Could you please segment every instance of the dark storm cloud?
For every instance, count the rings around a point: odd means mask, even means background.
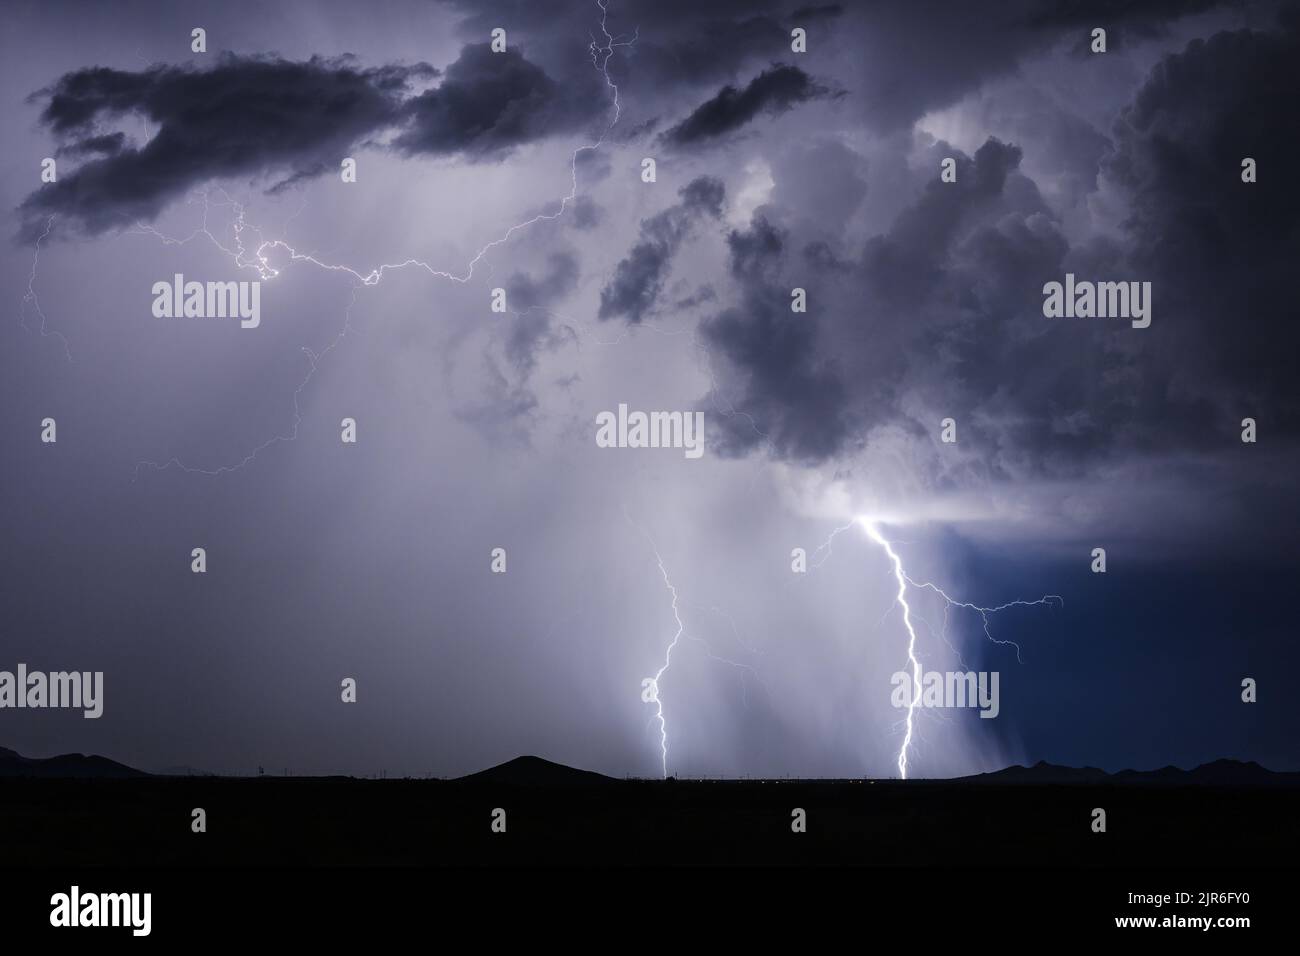
[[[1105,174],[1121,187],[1131,204],[1127,227],[1135,245],[1130,258],[1134,272],[1155,282],[1170,320],[1170,384],[1176,391],[1214,401],[1229,424],[1252,409],[1268,419],[1273,431],[1300,434],[1300,406],[1295,382],[1300,374],[1300,335],[1296,323],[1294,269],[1300,258],[1300,185],[1287,167],[1300,150],[1300,132],[1294,123],[1277,121],[1293,112],[1294,90],[1300,86],[1300,15],[1291,7],[1280,32],[1224,31],[1161,62],[1116,127],[1117,148],[1105,165]],[[1258,183],[1241,182],[1241,162],[1247,156],[1259,162]]]
[[[464,46],[459,58],[448,67],[441,85],[412,99],[406,109],[411,123],[394,144],[407,153],[464,154],[471,158],[495,157],[523,143],[576,128],[591,115],[592,102],[553,80],[543,69],[513,50],[495,54],[485,43]]]
[[[775,115],[789,110],[799,104],[833,95],[829,88],[816,82],[798,67],[776,64],[753,79],[741,90],[729,85],[697,108],[682,122],[665,133],[666,139],[677,146],[686,146],[721,136],[741,128],[761,114]]]
[[[1102,26],[1118,44],[1121,37],[1148,38],[1162,34],[1176,19],[1224,4],[1216,0],[1161,0],[1148,4],[1119,0],[1098,4],[1073,0],[1011,0],[991,4],[954,3],[943,0],[889,0],[849,6],[855,28],[844,34],[852,49],[854,80],[850,85],[863,122],[881,130],[903,129],[928,112],[946,107],[992,78],[1014,73],[1022,62],[1060,45],[1076,49],[1090,40],[1091,28]],[[918,50],[924,50],[924,67],[917,61]]]
[[[720,218],[726,189],[721,181],[710,177],[698,177],[679,191],[681,202],[643,221],[640,228],[640,238],[624,259],[619,262],[611,279],[602,291],[598,316],[602,321],[622,316],[630,323],[639,323],[653,308],[664,285],[672,259],[694,226],[703,217]]]
[[[1141,3],[1134,3],[1129,0],[1058,0],[1054,3],[1030,5],[1021,9],[1017,17],[1019,21],[1039,29],[1054,29],[1058,27],[1101,26],[1109,28],[1113,25],[1119,25],[1138,35],[1150,37],[1163,33],[1176,18],[1220,6],[1234,5],[1231,0],[1226,3],[1222,0],[1145,0]]]
[[[277,195],[289,190],[298,185],[322,175],[331,167],[322,162],[316,162],[298,171],[269,187],[266,191],[268,195]]]
[[[737,10],[730,18],[715,4],[697,4],[693,10],[683,11],[669,26],[663,21],[639,43],[635,59],[629,70],[629,77],[634,83],[638,81],[637,72],[644,70],[646,86],[670,83],[676,86],[705,84],[727,78],[755,61],[765,62],[790,50],[790,31],[775,15],[758,15],[757,9]]]
[[[731,261],[742,304],[703,323],[717,375],[714,403],[739,413],[725,420],[723,451],[738,455],[765,445],[777,456],[810,463],[851,451],[873,425],[908,421],[908,406],[957,415],[991,479],[1019,475],[1078,476],[1108,461],[1225,449],[1245,416],[1266,417],[1276,438],[1294,438],[1300,430],[1296,385],[1300,367],[1291,273],[1300,249],[1300,189],[1285,173],[1242,184],[1241,159],[1252,155],[1263,168],[1285,164],[1300,146],[1294,124],[1276,124],[1298,83],[1300,51],[1293,19],[1282,32],[1222,32],[1160,62],[1118,121],[1097,182],[1128,210],[1121,235],[1067,238],[1056,214],[1020,168],[1021,148],[990,139],[970,159],[945,143],[933,144],[923,165],[937,170],[940,156],[957,158],[957,182],[941,183],[933,176],[885,232],[868,239],[855,254],[821,238],[803,245],[775,222],[758,216],[749,230],[731,236]],[[1085,278],[1153,282],[1153,327],[1142,332],[1101,326],[1106,320],[1048,320],[1042,314],[1042,286],[1068,271]],[[809,316],[790,315],[789,288],[812,286]]]
[[[707,320],[700,329],[720,379],[712,403],[737,412],[724,418],[720,452],[737,456],[765,446],[776,456],[812,465],[854,449],[872,425],[905,419],[899,404],[903,394],[935,384],[915,377],[907,359],[924,359],[921,368],[946,367],[969,336],[979,343],[996,334],[989,328],[975,333],[971,326],[1000,321],[1009,301],[983,302],[990,289],[976,284],[977,276],[1010,276],[1013,290],[1023,290],[1018,307],[1033,306],[1038,287],[1019,281],[1016,265],[1056,263],[1065,249],[1043,215],[1042,201],[1018,173],[1020,149],[990,138],[971,158],[941,143],[935,150],[958,159],[956,183],[929,182],[917,200],[900,214],[888,232],[869,239],[855,259],[838,258],[821,239],[796,250],[788,233],[758,213],[749,229],[730,235],[731,270],[741,290],[742,305]],[[807,314],[791,313],[791,287],[807,285],[812,303]],[[952,398],[951,379],[939,374],[942,397]],[[1016,229],[1015,222],[1032,219],[1035,229]],[[981,233],[990,222],[1006,232]],[[821,270],[819,276],[807,274],[808,265]]]
[[[951,244],[959,231],[972,217],[997,206],[1010,173],[1018,167],[1022,154],[1019,148],[991,138],[970,158],[942,143],[934,152],[948,155],[956,160],[956,182],[942,184],[937,176],[930,179],[919,198],[900,214],[887,234],[874,237],[867,242],[860,265],[862,277],[878,297],[891,306],[900,307],[926,299],[931,294],[935,282],[943,277]]]
[[[808,59],[851,92],[860,121],[877,130],[902,130],[928,111],[946,107],[991,78],[1014,73],[1021,62],[1057,46],[1071,47],[1088,41],[1091,28],[1104,25],[1113,41],[1159,37],[1176,19],[1229,3],[1218,0],[1082,3],[1072,1],[1012,0],[995,4],[962,4],[944,0],[897,0],[791,7],[773,0],[627,0],[607,4],[606,29],[621,45],[608,62],[611,75],[624,93],[626,129],[664,115],[681,115],[684,105],[719,82],[731,84],[776,59],[791,56],[791,28],[802,25],[808,32]],[[597,76],[588,42],[606,42],[599,28],[602,14],[595,3],[448,0],[464,15],[460,29],[468,41],[482,43],[493,27],[508,26],[511,37],[522,37],[533,58],[563,83],[591,83]]]
[[[713,83],[728,77],[755,58],[767,60],[790,48],[789,26],[785,25],[784,5],[776,0],[639,0],[610,0],[603,15],[597,4],[559,0],[445,0],[464,14],[459,32],[471,43],[487,37],[494,27],[506,27],[511,38],[521,38],[556,75],[590,78],[594,74],[588,43],[606,41],[599,25],[604,15],[606,31],[620,42],[631,42],[610,65],[620,80],[629,83],[629,103],[652,93],[656,86],[668,83],[675,86]]]
[[[765,271],[776,265],[784,249],[785,241],[780,231],[763,216],[757,215],[747,231],[732,231],[728,237],[731,272],[737,276],[752,280],[762,279]]]
[[[222,177],[276,175],[273,194],[337,168],[340,159],[391,129],[400,130],[393,146],[405,154],[460,155],[472,160],[498,158],[519,144],[572,130],[600,103],[560,85],[515,50],[496,55],[481,44],[464,48],[436,88],[411,97],[412,82],[436,78],[440,72],[426,63],[359,69],[350,58],[313,58],[304,62],[223,54],[211,70],[159,65],[136,73],[97,67],[70,73],[33,97],[46,102],[40,121],[61,140],[60,155],[92,158],[31,195],[21,205],[23,239],[33,241],[51,214],[74,222],[91,235],[153,218],[188,189]],[[132,113],[157,126],[153,137],[141,147],[130,143],[123,132],[103,132],[102,125]]]
[[[506,26],[512,42],[523,42],[534,60],[566,87],[583,88],[585,97],[601,102],[608,94],[590,44],[618,43],[606,66],[622,95],[621,139],[635,139],[658,126],[661,116],[680,116],[716,92],[720,84],[735,83],[739,76],[751,76],[777,59],[790,55],[792,21],[786,4],[775,0],[624,0],[611,0],[604,15],[597,4],[559,0],[491,0],[449,0],[464,16],[459,28],[468,43],[481,42],[494,27]],[[818,44],[827,38],[837,18],[816,7],[804,24]],[[602,15],[609,40],[601,30]]]
[[[399,119],[403,95],[412,80],[434,77],[436,70],[425,64],[360,69],[347,58],[313,58],[304,62],[223,54],[211,70],[159,65],[136,73],[96,67],[67,74],[35,96],[47,102],[40,119],[74,155],[108,151],[31,194],[21,205],[23,238],[33,240],[50,214],[73,220],[91,235],[154,217],[170,202],[204,181],[232,175],[257,175],[272,170],[288,172],[289,178],[336,165],[351,147]],[[145,146],[128,146],[96,127],[127,114],[138,114],[157,129]]]
[[[1290,272],[1300,250],[1300,189],[1285,175],[1243,184],[1240,161],[1294,155],[1300,138],[1290,124],[1275,124],[1299,78],[1300,46],[1291,20],[1287,29],[1278,32],[1224,31],[1160,60],[1117,123],[1097,181],[1126,211],[1121,236],[1066,239],[1051,212],[1022,195],[1010,216],[998,204],[955,231],[948,245],[928,239],[915,247],[945,250],[931,260],[924,287],[918,271],[892,301],[928,317],[928,336],[912,346],[908,385],[945,407],[962,409],[972,425],[967,431],[989,450],[990,473],[1077,475],[1107,463],[1154,455],[1222,454],[1236,443],[1242,417],[1265,418],[1280,450],[1300,434],[1300,407],[1295,386],[1300,367]],[[1122,334],[1081,321],[1052,324],[1041,315],[1043,282],[1061,278],[1069,270],[1083,278],[1151,281],[1154,321],[1149,330]],[[865,275],[868,290],[886,287],[882,276],[905,274],[892,267]],[[924,201],[906,215],[934,224],[937,211],[922,212]],[[1001,192],[1008,198],[1026,182],[1016,173]]]
[[[761,219],[731,240],[732,270],[742,289],[744,306],[707,321],[701,331],[712,352],[720,386],[712,399],[743,414],[725,419],[723,453],[741,454],[764,447],[777,456],[811,465],[855,450],[873,426],[909,423],[918,407],[958,417],[965,441],[987,451],[979,467],[989,479],[1031,474],[1068,474],[1133,437],[1126,429],[1137,406],[1151,398],[1133,396],[1135,357],[1124,350],[1079,342],[1091,329],[1048,324],[1041,314],[1043,282],[1062,276],[1067,262],[1083,274],[1112,274],[1119,251],[1104,244],[1072,251],[1035,186],[1019,170],[1021,149],[990,138],[971,158],[943,143],[934,144],[933,159],[949,154],[957,160],[956,183],[929,182],[886,232],[868,239],[854,259],[838,255],[821,239],[796,250],[778,227]],[[807,284],[812,304],[808,315],[791,314],[789,288]]]
[[[841,450],[850,433],[846,416],[847,390],[818,346],[818,325],[804,316],[791,317],[789,290],[774,283],[785,248],[786,236],[759,214],[747,231],[733,231],[728,238],[732,273],[742,281],[744,292],[741,304],[703,321],[700,336],[714,358],[723,361],[743,379],[743,392],[709,397],[714,407],[724,410],[718,421],[723,433],[712,440],[720,454],[736,456],[765,444],[778,457],[806,463],[821,461]]]

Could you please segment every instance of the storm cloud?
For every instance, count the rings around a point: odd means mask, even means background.
[[[829,88],[816,82],[798,67],[777,64],[759,74],[741,89],[731,86],[725,87],[713,97],[698,107],[683,121],[666,132],[665,138],[676,146],[689,146],[734,132],[752,121],[761,114],[776,115],[789,110],[799,104],[833,95]]]
[[[679,191],[680,202],[641,222],[639,240],[618,264],[610,280],[601,291],[598,316],[602,321],[621,317],[631,324],[639,323],[653,309],[662,290],[673,258],[697,222],[703,218],[716,219],[721,216],[726,187],[719,179],[700,176]]]
[[[400,120],[404,92],[413,80],[434,78],[437,71],[426,64],[361,68],[347,59],[314,57],[301,63],[276,58],[223,54],[210,70],[158,65],[135,73],[102,67],[74,71],[34,96],[47,102],[40,119],[72,155],[105,152],[28,196],[21,206],[23,238],[33,240],[50,214],[74,221],[92,235],[156,217],[165,206],[192,188],[213,179],[279,172],[290,176],[321,171],[324,156],[332,169],[353,146]],[[158,128],[145,144],[125,144],[123,135],[102,132],[98,125],[134,113]]]
[[[1132,455],[1204,453],[1225,447],[1245,409],[1268,408],[1273,429],[1295,435],[1297,340],[1285,276],[1297,250],[1300,195],[1288,177],[1243,185],[1240,175],[1243,156],[1289,155],[1296,147],[1294,130],[1271,129],[1265,118],[1284,108],[1297,54],[1293,20],[1275,32],[1223,31],[1162,59],[1115,120],[1104,150],[1094,150],[1093,188],[1128,204],[1117,232],[1074,235],[1021,168],[1023,149],[991,138],[971,157],[940,141],[923,154],[934,172],[886,231],[869,237],[854,251],[781,233],[778,218],[732,236],[732,266],[745,306],[708,319],[703,326],[727,401],[746,416],[727,425],[725,451],[740,455],[759,448],[794,461],[822,460],[853,452],[875,426],[913,420],[916,436],[925,434],[918,408],[938,416],[962,411],[966,437],[985,449],[981,469],[984,478],[1081,475]],[[1042,316],[1042,286],[1069,271],[1086,277],[1152,280],[1156,320],[1149,336],[1113,337],[1086,321],[1053,323]],[[772,341],[771,317],[809,267],[818,274],[809,317],[782,317],[805,325],[781,361],[755,343]],[[937,162],[948,155],[956,159],[956,182],[940,182]],[[1261,334],[1227,335],[1225,324],[1236,314]],[[788,384],[820,375],[815,393]]]
[[[818,547],[856,516],[875,517],[913,574],[988,607],[1059,593],[1065,607],[1000,613],[989,643],[977,615],[953,611],[947,632],[916,636],[927,665],[943,668],[953,652],[1005,676],[999,721],[929,722],[914,755],[920,776],[980,771],[1040,759],[1121,769],[1233,757],[1294,766],[1295,709],[1276,693],[1238,705],[1236,675],[1296,672],[1285,594],[1295,576],[1298,354],[1292,276],[1300,208],[1289,166],[1297,63],[1296,15],[1274,2],[790,2],[790,0],[390,0],[387,17],[344,0],[277,6],[230,0],[203,13],[212,40],[234,54],[189,55],[190,4],[7,6],[3,63],[14,175],[1,178],[12,231],[29,242],[0,264],[14,321],[0,325],[0,430],[10,438],[0,497],[10,662],[105,672],[109,705],[101,722],[23,710],[0,744],[35,753],[94,751],[147,769],[176,762],[221,771],[457,775],[528,752],[621,776],[670,774],[884,775],[897,772],[898,712],[889,702],[889,675],[907,659],[895,581],[886,555],[863,534]],[[188,280],[261,282],[262,321],[254,332],[235,322],[151,315],[151,287],[182,272]],[[1078,279],[1152,282],[1151,327],[1043,315],[1043,284]],[[627,409],[703,412],[705,454],[600,446],[593,425],[602,412]],[[234,241],[243,227],[273,242],[261,275]],[[643,682],[664,666],[665,745]],[[914,610],[936,628],[946,619],[936,594],[917,588]],[[1088,553],[1110,548],[1107,576],[1088,572]],[[38,185],[40,159],[58,158],[58,182]],[[358,155],[361,176],[343,187],[339,160]],[[343,707],[337,689],[355,677],[361,702]],[[1091,29],[1108,29],[1109,52],[1087,49]],[[58,443],[37,440],[42,419],[58,419]],[[192,574],[189,554],[205,547],[210,569]],[[508,52],[491,52],[490,30],[507,30]],[[791,29],[807,29],[807,54],[791,50]],[[1259,442],[1241,441],[1241,420],[1258,421]],[[792,548],[811,558],[807,574],[792,574]],[[509,573],[493,574],[488,556],[509,552]],[[1258,161],[1258,182],[1242,182],[1243,158]],[[657,183],[641,179],[644,158],[657,159]],[[340,442],[340,422],[356,423],[356,443]],[[955,419],[958,440],[945,443],[940,423]]]
[[[512,49],[496,54],[483,44],[464,47],[459,58],[448,67],[441,85],[414,98],[404,109],[409,125],[396,140],[395,146],[409,153],[451,154],[462,153],[471,158],[496,157],[520,144],[575,129],[589,117],[591,104],[576,91],[559,86],[545,71]]]
[[[92,235],[155,219],[167,205],[204,183],[232,177],[275,177],[268,189],[274,194],[337,169],[341,159],[360,147],[393,148],[410,157],[460,155],[472,161],[496,160],[521,144],[574,130],[591,116],[590,99],[561,86],[517,51],[494,53],[481,44],[465,47],[444,74],[426,63],[363,68],[348,56],[294,62],[270,56],[222,54],[211,69],[159,65],[135,72],[100,67],[74,71],[32,97],[45,103],[40,120],[61,142],[58,155],[88,160],[27,197],[21,206],[23,241],[34,241],[52,215]],[[156,128],[144,143],[132,142],[123,131],[106,132],[103,125],[135,115]],[[439,85],[413,96],[413,85],[437,81]]]

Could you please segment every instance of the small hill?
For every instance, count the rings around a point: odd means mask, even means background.
[[[595,772],[573,768],[534,756],[525,755],[476,773],[457,778],[458,782],[486,783],[525,787],[547,787],[590,786],[611,783],[614,779]]]
[[[65,754],[47,758],[28,758],[8,749],[0,748],[0,778],[19,778],[26,777],[49,778],[108,778],[112,779],[144,777],[148,774],[101,756],[78,754]]]

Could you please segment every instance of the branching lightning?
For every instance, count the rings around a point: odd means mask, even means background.
[[[889,561],[897,587],[895,598],[885,616],[896,606],[902,609],[902,622],[907,634],[906,653],[913,684],[904,721],[904,737],[897,756],[897,765],[900,778],[907,779],[910,753],[916,730],[914,710],[920,698],[921,666],[917,654],[918,638],[913,619],[921,620],[908,600],[908,590],[930,590],[945,602],[945,623],[938,635],[957,653],[947,636],[948,611],[955,607],[979,613],[986,638],[993,643],[1016,648],[1017,660],[1021,662],[1020,647],[1016,642],[993,637],[989,616],[1010,608],[1036,606],[1061,607],[1065,604],[1059,595],[1045,595],[1034,601],[1016,600],[994,607],[985,607],[954,599],[938,586],[928,582],[917,582],[907,574],[900,556],[882,531],[879,521],[867,516],[858,516],[854,520],[834,529],[826,541],[814,551],[812,565],[819,568],[829,558],[835,537],[856,525],[884,552]]]
[[[859,516],[834,530],[813,555],[812,566],[819,567],[829,559],[834,540],[845,531],[858,526],[870,541],[881,549],[888,561],[896,588],[893,600],[880,620],[882,624],[895,607],[899,607],[906,636],[905,653],[913,684],[903,724],[903,739],[896,758],[899,778],[908,779],[913,746],[918,732],[915,709],[921,699],[922,669],[918,649],[919,638],[915,622],[922,619],[908,597],[911,592],[923,590],[932,592],[945,602],[944,627],[937,633],[960,660],[960,655],[947,637],[948,612],[954,608],[965,609],[979,614],[985,636],[991,643],[1015,648],[1020,662],[1020,647],[1016,642],[995,637],[992,631],[991,615],[1016,607],[1063,607],[1061,596],[1048,594],[1032,601],[1015,600],[992,608],[954,599],[934,583],[917,581],[908,574],[901,556],[883,531],[880,522],[867,516]],[[633,521],[624,509],[625,518],[649,543],[664,586],[668,591],[675,629],[665,647],[663,660],[653,676],[644,681],[643,700],[656,706],[650,724],[658,723],[662,774],[668,777],[669,739],[667,719],[661,693],[661,682],[673,664],[673,657],[684,638],[704,644],[709,658],[753,674],[753,667],[716,655],[707,643],[689,634],[681,614],[682,602],[661,555],[649,533]]]
[[[236,471],[253,461],[260,452],[277,443],[295,441],[302,418],[299,399],[301,394],[318,369],[320,361],[340,343],[352,329],[351,324],[351,311],[355,303],[358,286],[354,286],[345,314],[343,327],[331,342],[318,353],[305,346],[301,347],[308,360],[308,371],[293,392],[293,419],[289,435],[277,435],[265,441],[250,452],[236,465],[207,470],[183,466],[176,457],[164,464],[149,462],[138,463],[135,470],[135,478],[139,477],[141,469],[163,470],[172,466],[181,467],[185,472],[217,476],[224,473]]]
[[[132,231],[154,237],[166,245],[182,245],[202,236],[239,268],[254,270],[262,281],[274,280],[281,272],[272,262],[286,260],[349,276],[353,285],[342,329],[320,353],[304,346],[309,368],[292,395],[293,413],[291,430],[265,440],[235,464],[209,469],[190,467],[174,457],[164,463],[139,462],[135,471],[178,469],[185,472],[215,476],[239,470],[254,461],[258,454],[274,444],[296,440],[302,419],[300,397],[325,358],[352,331],[351,314],[359,289],[378,285],[389,272],[411,268],[423,270],[432,277],[462,284],[470,282],[487,256],[531,226],[560,219],[579,196],[578,165],[583,155],[604,148],[621,117],[620,88],[610,75],[610,62],[617,49],[634,46],[640,30],[628,35],[609,33],[607,0],[595,0],[600,11],[599,38],[593,32],[588,50],[594,68],[601,74],[610,98],[610,119],[594,142],[576,147],[570,155],[570,189],[538,214],[514,224],[485,244],[459,269],[439,268],[421,259],[412,257],[367,268],[326,261],[311,252],[299,250],[282,236],[270,239],[247,218],[245,207],[220,189],[221,201],[213,202],[207,190],[196,194],[203,202],[202,225],[183,239],[165,235],[151,225],[138,223]],[[1022,648],[1015,642],[994,637],[990,616],[1014,607],[1064,606],[1058,595],[1046,595],[1034,601],[1016,600],[992,608],[954,599],[937,585],[910,578],[900,556],[875,519],[861,516],[836,529],[814,555],[814,567],[829,559],[833,540],[856,524],[888,559],[897,590],[886,616],[897,606],[907,635],[906,656],[914,685],[907,709],[904,736],[896,759],[900,778],[907,779],[916,726],[915,715],[922,675],[915,620],[922,620],[909,601],[909,592],[930,591],[944,601],[944,626],[937,633],[947,643],[948,612],[956,607],[979,614],[986,639],[995,644],[1014,647],[1019,662]],[[628,520],[649,542],[663,585],[668,592],[675,630],[665,646],[662,662],[647,681],[645,700],[655,706],[651,722],[658,724],[662,775],[668,777],[669,730],[660,686],[683,639],[701,643],[710,659],[742,670],[753,674],[752,667],[715,654],[707,642],[688,633],[682,617],[680,596],[653,538],[628,516]],[[55,221],[51,216],[36,242],[29,280],[19,313],[23,329],[58,338],[68,360],[73,358],[65,335],[49,328],[36,291],[41,246],[49,237]],[[208,225],[211,209],[229,208],[232,238],[222,241]],[[752,417],[728,404],[723,413],[745,417],[758,436],[765,437]],[[709,364],[712,402],[726,401]],[[37,330],[27,325],[28,310],[40,319]],[[697,336],[696,347],[705,351]]]
[[[601,74],[611,97],[612,113],[608,123],[595,142],[577,147],[570,156],[570,189],[552,212],[544,212],[510,226],[501,235],[482,246],[459,273],[438,268],[415,257],[362,270],[343,264],[326,262],[312,254],[299,251],[283,238],[266,239],[260,230],[246,219],[244,206],[225,195],[225,202],[210,203],[207,192],[201,194],[204,206],[203,225],[185,238],[168,237],[150,225],[138,223],[134,231],[154,236],[165,244],[183,244],[203,235],[223,253],[231,257],[238,268],[255,270],[261,280],[272,280],[280,273],[271,263],[272,254],[286,255],[290,262],[305,263],[326,271],[342,273],[354,279],[353,303],[357,288],[377,285],[388,272],[412,267],[422,269],[434,277],[462,284],[470,282],[480,263],[491,251],[508,242],[519,232],[539,223],[558,220],[578,197],[578,163],[582,155],[602,148],[620,119],[621,107],[618,87],[609,73],[609,63],[618,48],[632,46],[639,37],[639,28],[630,36],[610,34],[608,27],[608,0],[595,0],[601,12],[599,39],[592,35],[589,50],[593,65]],[[347,331],[346,324],[343,332],[318,355],[305,348],[310,360],[310,366],[306,376],[294,393],[294,420],[290,436],[274,436],[248,454],[238,464],[209,469],[189,467],[176,458],[163,463],[148,461],[137,463],[137,477],[142,469],[161,471],[174,467],[188,473],[216,475],[238,470],[253,461],[260,451],[276,443],[294,441],[300,420],[298,401],[300,393],[315,373],[319,359],[332,350]],[[225,244],[210,231],[207,213],[212,205],[230,207],[232,211],[233,245]],[[245,242],[245,232],[252,238]]]
[[[934,584],[927,582],[919,583],[904,575],[908,585],[917,589],[931,590],[946,602],[946,608],[962,608],[972,610],[980,615],[986,637],[993,643],[1015,648],[1018,662],[1023,663],[1019,644],[1013,641],[996,639],[991,633],[989,615],[1012,607],[1051,606],[1063,607],[1063,599],[1058,595],[1046,595],[1034,601],[1016,600],[994,607],[982,607],[969,603],[955,600]],[[944,637],[946,641],[946,622]]]

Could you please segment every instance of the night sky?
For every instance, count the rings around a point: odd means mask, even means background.
[[[104,671],[104,713],[0,709],[0,745],[32,756],[93,752],[148,770],[183,764],[215,771],[457,776],[526,753],[619,776],[662,773],[660,731],[641,684],[662,666],[680,614],[682,633],[659,684],[673,775],[892,776],[904,732],[889,677],[907,665],[907,640],[886,553],[850,522],[876,520],[914,578],[978,606],[1062,598],[990,616],[992,643],[974,612],[945,606],[930,590],[910,589],[923,668],[998,671],[1001,713],[918,712],[910,774],[940,778],[1035,762],[1145,769],[1232,757],[1300,770],[1294,598],[1297,592],[1298,312],[1300,15],[1293,6],[1247,2],[768,3],[761,0],[609,0],[606,19],[596,1],[99,3],[6,3],[0,40],[3,205],[10,211],[0,292],[10,320],[0,324],[0,669]],[[704,411],[706,453],[596,446],[596,415],[618,409]],[[1044,316],[1044,283],[1078,279],[1151,282],[1151,323]],[[153,283],[261,280],[261,323],[153,316]],[[808,551],[808,573],[791,572],[792,548]],[[340,442],[341,419],[357,420],[357,443]],[[190,52],[192,28],[206,29],[207,53]],[[41,184],[43,158],[57,159],[58,181]],[[190,572],[194,547],[207,549],[207,573]],[[40,442],[43,418],[57,420],[57,443]],[[340,701],[343,678],[357,679],[357,703]],[[1258,703],[1241,702],[1245,677],[1258,681]],[[342,158],[356,158],[357,182],[340,180]],[[491,572],[492,549],[506,549],[507,573]],[[791,312],[793,288],[806,289],[807,313]],[[491,311],[492,289],[506,289],[508,312]],[[939,440],[944,418],[957,421],[957,443]]]

